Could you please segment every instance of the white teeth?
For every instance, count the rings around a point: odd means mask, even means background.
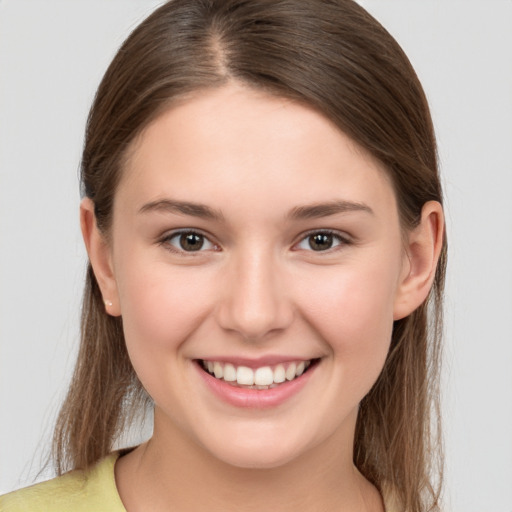
[[[274,382],[274,375],[272,369],[268,366],[264,367],[261,367],[256,370],[254,376],[254,383],[259,386],[268,386]]]
[[[215,377],[219,379],[223,377],[223,369],[222,365],[218,362],[215,362],[213,366],[213,371],[215,375]]]
[[[254,383],[254,373],[252,369],[247,367],[241,366],[237,368],[237,377],[236,379],[238,384],[245,385],[253,385]]]
[[[233,382],[237,380],[237,371],[233,365],[228,363],[224,367],[224,377],[223,375],[224,380],[229,382]]]
[[[274,370],[274,375],[273,379],[274,383],[281,383],[285,381],[286,379],[286,375],[284,366],[280,364]]]
[[[236,367],[230,363],[224,363],[217,361],[208,361],[202,360],[202,367],[218,379],[222,379],[227,382],[234,383],[238,385],[251,387],[254,389],[267,389],[275,387],[286,381],[291,381],[303,374],[306,369],[310,366],[312,360],[279,364],[274,367],[265,366],[255,369],[243,366]]]
[[[285,374],[287,380],[290,381],[294,379],[295,378],[296,370],[296,365],[295,363],[291,363],[288,367]]]

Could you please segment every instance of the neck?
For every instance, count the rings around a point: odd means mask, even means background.
[[[352,441],[347,442],[347,433],[341,432],[279,467],[261,469],[235,467],[218,459],[177,429],[171,430],[156,414],[154,435],[149,441],[119,460],[116,466],[116,480],[122,500],[128,511],[135,510],[190,512],[209,510],[227,512],[243,510],[249,512],[262,510],[269,507],[284,512],[300,510],[307,511],[366,512],[383,510],[378,491],[361,476],[352,463]],[[351,439],[353,439],[353,426],[351,426]]]

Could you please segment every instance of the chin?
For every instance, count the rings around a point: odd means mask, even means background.
[[[216,439],[209,439],[207,443],[203,443],[203,447],[215,458],[233,467],[248,469],[271,469],[284,466],[307,451],[309,447],[307,441],[291,437],[289,432],[285,434],[274,431],[266,431],[256,432],[252,429],[243,429],[241,433],[237,432],[232,432]]]
[[[274,469],[284,466],[297,457],[297,452],[286,450],[281,450],[277,451],[260,447],[255,448],[239,447],[234,447],[230,450],[223,451],[222,453],[212,453],[216,458],[231,466],[242,469]]]

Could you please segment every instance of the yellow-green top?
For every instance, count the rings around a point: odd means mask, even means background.
[[[0,497],[0,512],[6,512],[104,512],[126,512],[116,488],[114,473],[114,466],[120,452],[113,452],[88,471],[72,471],[54,479],[15,491]]]

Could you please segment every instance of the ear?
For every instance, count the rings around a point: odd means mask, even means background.
[[[94,273],[102,294],[107,314],[114,316],[120,316],[119,300],[117,286],[114,274],[112,262],[111,248],[105,237],[98,228],[94,211],[94,204],[92,200],[86,197],[81,201],[80,208],[80,222],[82,234],[88,254]]]
[[[423,206],[420,223],[412,230],[408,234],[403,270],[395,298],[394,309],[394,320],[398,320],[407,316],[420,306],[427,298],[435,276],[437,264],[443,244],[444,230],[444,216],[441,204],[436,201],[429,201]]]

